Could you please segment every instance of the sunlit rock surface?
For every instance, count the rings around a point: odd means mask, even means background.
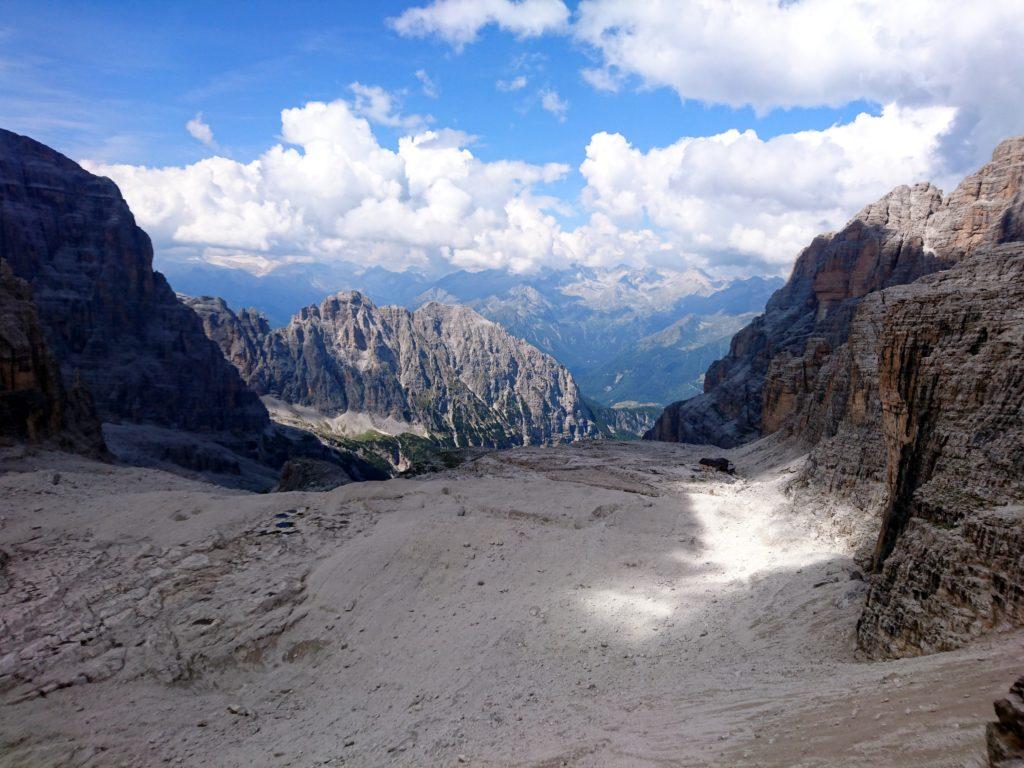
[[[599,431],[570,373],[557,361],[466,307],[430,303],[413,312],[396,306],[378,307],[359,292],[347,291],[327,298],[318,305],[304,308],[283,328],[270,330],[265,320],[251,312],[233,313],[221,300],[203,297],[187,301],[203,318],[207,331],[256,392],[333,417],[345,414],[366,414],[407,426],[405,431],[421,431],[450,445],[498,447],[571,441],[598,436]]]

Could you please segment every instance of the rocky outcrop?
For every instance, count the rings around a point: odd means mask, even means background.
[[[651,436],[731,445],[773,432],[810,450],[802,479],[882,516],[878,538],[870,557],[873,575],[857,634],[859,646],[870,657],[898,657],[951,649],[982,633],[1024,624],[1024,242],[1024,137],[1001,143],[990,162],[945,198],[932,186],[901,187],[863,211],[839,234],[819,238],[801,254],[789,283],[770,300],[765,314],[734,337],[729,355],[708,370],[705,395],[666,410]]]
[[[311,458],[299,458],[290,460],[282,467],[280,480],[274,490],[278,492],[304,491],[323,492],[332,490],[342,485],[352,483],[353,479],[344,468],[335,463]]]
[[[209,337],[213,338],[255,391],[292,404],[309,407],[323,415],[367,414],[434,437],[446,445],[496,447],[578,440],[598,434],[571,375],[555,360],[467,308],[430,302],[413,313],[401,307],[378,307],[357,292],[344,292],[304,309],[287,326],[269,332],[265,321],[249,313],[233,314],[223,302],[205,297],[188,301],[202,317]]]
[[[256,371],[265,366],[266,358],[263,347],[264,340],[272,332],[267,318],[251,307],[235,313],[222,298],[208,296],[192,297],[179,294],[178,299],[194,310],[201,319],[207,337],[216,343],[225,357],[239,372],[244,380],[248,380]]]
[[[979,634],[999,628],[1024,625],[1024,243],[1010,243],[977,252],[952,269],[910,285],[885,291],[861,309],[856,327],[877,326],[877,391],[866,390],[855,383],[848,399],[874,404],[854,416],[879,436],[874,445],[884,457],[886,495],[882,523],[873,558],[875,576],[858,629],[859,645],[872,656],[900,656],[951,649]],[[841,428],[832,441],[831,451],[849,442],[851,433]]]
[[[266,410],[204,333],[197,315],[179,302],[162,276],[153,270],[150,238],[138,227],[118,189],[110,180],[92,175],[66,157],[26,137],[0,130],[0,255],[31,287],[47,345],[58,362],[66,390],[78,380],[91,392],[101,419],[108,421],[145,422],[197,431],[259,432],[267,422]]]
[[[27,283],[14,277],[6,262],[0,261],[0,433],[32,441],[44,439],[59,433],[63,419],[64,394],[57,365],[46,345]]]
[[[858,629],[858,644],[871,657],[897,657],[951,649],[984,632],[1024,624],[1024,246],[1021,242],[1022,178],[1024,174],[1024,141],[1013,140],[1000,146],[991,164],[961,184],[932,234],[956,263],[950,269],[868,295],[856,307],[846,342],[834,349],[818,341],[808,342],[797,372],[790,375],[793,412],[780,422],[779,429],[812,447],[804,474],[807,481],[848,497],[866,509],[883,511],[879,535],[871,557],[874,576]],[[775,396],[766,383],[765,402]]]
[[[989,768],[1021,768],[1024,764],[1024,676],[1015,682],[1007,696],[995,702],[994,706],[998,721],[988,724],[986,731]]]
[[[960,186],[972,190],[972,203],[961,208],[966,236],[949,237],[958,262],[950,269],[871,294],[858,303],[845,344],[823,352],[808,342],[793,412],[779,428],[812,448],[804,472],[805,480],[852,499],[865,509],[883,511],[879,535],[871,557],[874,576],[857,632],[860,648],[872,657],[896,657],[952,649],[981,633],[1024,624],[1024,243],[1020,241],[1022,155],[1003,152],[1012,142],[997,151],[1015,169],[1016,177],[1003,168],[977,175]],[[1014,194],[1009,201],[980,205],[973,191],[985,190],[984,177],[1019,180],[998,188]]]
[[[0,435],[30,442],[54,441],[61,447],[94,454],[103,453],[103,444],[100,427],[87,392],[76,386],[70,393],[65,390],[57,363],[46,344],[28,283],[14,276],[6,260],[0,259]]]
[[[703,395],[669,406],[646,437],[650,439],[712,444],[728,447],[747,442],[791,424],[803,411],[820,372],[837,349],[846,343],[857,307],[865,296],[887,287],[910,283],[925,275],[948,268],[981,247],[1004,240],[1023,228],[1020,191],[1024,174],[1024,137],[1006,141],[995,150],[992,162],[960,184],[948,198],[930,184],[900,187],[862,211],[838,233],[820,236],[800,254],[788,283],[769,299],[765,312],[734,337],[728,355],[707,369]]]
[[[811,483],[846,496],[867,510],[883,510],[880,531],[871,559],[875,573],[858,630],[858,645],[872,657],[895,657],[951,649],[986,631],[1024,624],[1024,245],[1021,241],[1022,179],[1024,175],[1024,141],[1014,140],[1001,145],[990,165],[964,182],[950,199],[961,201],[945,208],[944,245],[958,262],[951,268],[909,284],[874,292],[858,303],[845,344],[823,351],[810,342],[802,359],[793,411],[779,428],[812,448],[804,474]]]

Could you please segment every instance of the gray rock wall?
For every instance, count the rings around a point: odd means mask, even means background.
[[[598,435],[598,431],[570,373],[554,359],[467,308],[431,302],[413,313],[401,307],[377,307],[359,292],[343,292],[300,311],[287,326],[270,331],[263,319],[246,312],[234,314],[221,300],[202,297],[188,301],[203,318],[206,330],[255,391],[332,416],[352,411],[371,414],[422,427],[450,445],[496,447],[569,441]]]
[[[898,187],[877,202],[866,207],[838,233],[819,236],[799,255],[788,283],[771,297],[763,314],[733,338],[728,356],[709,366],[703,395],[668,406],[646,437],[657,440],[702,443],[731,447],[790,426],[813,388],[816,376],[833,352],[845,344],[856,309],[864,297],[887,287],[910,283],[923,276],[948,268],[981,247],[998,242],[1022,227],[1020,188],[1024,177],[1024,136],[1005,141],[995,150],[992,161],[964,181],[947,197],[931,184]]]
[[[197,315],[179,302],[162,276],[153,270],[150,238],[138,227],[118,189],[110,180],[92,175],[66,157],[26,137],[0,130],[0,256],[10,264],[13,273],[30,283],[47,344],[59,364],[66,388],[78,380],[90,391],[102,420],[152,423],[197,431],[256,432],[269,420],[264,407],[205,335]]]

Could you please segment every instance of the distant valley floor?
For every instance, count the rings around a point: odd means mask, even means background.
[[[599,441],[555,448],[527,448],[489,454],[449,472],[413,479],[348,485],[328,493],[255,494],[218,488],[153,470],[105,465],[63,454],[0,455],[0,615],[0,765],[438,766],[969,766],[981,763],[984,724],[1024,658],[1024,631],[993,636],[959,651],[897,662],[869,663],[854,658],[854,627],[866,590],[851,556],[878,523],[820,498],[793,500],[784,489],[800,459],[773,455],[764,445],[725,453],[739,465],[738,478],[693,470],[702,450],[684,445]]]

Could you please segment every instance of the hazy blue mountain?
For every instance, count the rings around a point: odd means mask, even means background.
[[[287,325],[293,315],[303,307],[319,303],[325,297],[341,290],[359,290],[382,304],[416,307],[415,297],[431,285],[432,281],[422,274],[414,272],[397,273],[378,267],[364,269],[349,263],[325,264],[294,264],[282,266],[265,275],[254,275],[239,269],[229,269],[207,264],[166,261],[157,264],[157,268],[164,274],[176,291],[188,295],[217,295],[234,307],[253,307],[266,316],[273,328]]]
[[[661,404],[698,394],[706,366],[726,352],[731,336],[763,309],[768,298],[782,283],[781,279],[757,277],[725,283],[712,281],[699,272],[665,273],[654,270],[577,268],[573,270],[549,271],[530,277],[518,277],[499,272],[489,275],[460,272],[444,277],[416,298],[465,304],[552,355],[568,367],[587,396],[605,405],[628,402]]]
[[[414,309],[430,301],[466,305],[549,354],[568,367],[587,396],[604,405],[633,402],[663,404],[699,393],[706,365],[725,354],[730,336],[762,310],[770,294],[783,283],[780,278],[753,278],[728,282],[715,280],[697,270],[675,271],[654,269],[577,267],[543,270],[531,275],[519,275],[500,270],[458,271],[440,276],[413,271],[395,273],[376,266],[364,269],[352,264],[292,264],[262,276],[206,265],[168,263],[159,265],[177,291],[197,295],[218,295],[236,307],[256,307],[275,327],[287,324],[294,312],[340,290],[358,290],[380,304],[400,305]]]

